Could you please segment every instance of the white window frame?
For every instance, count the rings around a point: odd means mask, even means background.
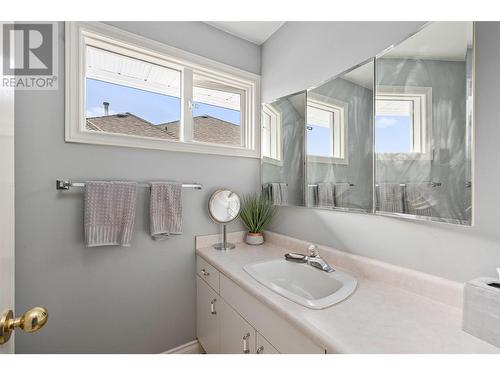
[[[66,67],[65,78],[66,91],[65,96],[65,141],[69,142],[189,152],[260,158],[260,76],[255,74],[184,51],[99,22],[66,22],[65,63]],[[86,45],[91,45],[172,69],[179,70],[181,74],[181,106],[180,137],[179,141],[131,135],[91,131],[86,128],[85,97],[85,85],[86,69],[85,49]],[[242,115],[241,128],[242,141],[240,146],[223,145],[193,141],[193,119],[191,110],[193,98],[193,75],[201,76],[224,86],[234,87],[243,96],[241,111]]]
[[[339,100],[314,93],[308,93],[307,106],[331,112],[333,117],[333,125],[331,128],[331,134],[332,140],[331,145],[331,152],[332,156],[307,155],[307,161],[315,163],[340,164],[346,165],[349,164],[348,155],[348,104]],[[306,126],[308,126],[309,121],[306,121]]]
[[[382,160],[433,160],[432,139],[432,87],[402,86],[377,86],[376,100],[380,99],[385,100],[412,100],[413,108],[410,139],[411,152],[407,153],[376,153],[377,159]]]
[[[270,150],[270,154],[268,155],[265,154],[264,150],[262,150],[262,158],[263,162],[281,166],[283,165],[282,143],[281,132],[281,114],[275,109],[271,105],[263,104],[262,107],[262,115],[266,115],[270,117],[269,142]],[[264,144],[263,140],[264,128],[264,122],[261,118],[262,130],[261,141],[261,145]]]

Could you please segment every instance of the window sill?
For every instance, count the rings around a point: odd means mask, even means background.
[[[307,155],[307,161],[313,163],[334,164],[347,165],[349,164],[347,159],[346,158],[344,159],[332,157],[319,156],[313,155]]]
[[[399,161],[414,161],[416,160],[429,161],[433,160],[433,153],[376,153],[376,160]]]
[[[132,135],[118,134],[80,130],[75,131],[68,126],[66,130],[65,141],[69,143],[73,143],[94,144],[108,146],[117,146],[168,151],[197,153],[254,158],[261,158],[258,151],[241,147],[237,147],[197,142],[184,142],[173,140],[167,140],[136,136]]]
[[[283,167],[283,161],[281,160],[270,158],[271,157],[262,156],[262,162],[264,163],[273,165],[281,167],[282,165]]]

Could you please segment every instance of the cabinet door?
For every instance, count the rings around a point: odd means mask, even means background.
[[[280,354],[280,352],[272,345],[258,332],[256,334],[256,353],[259,354]]]
[[[208,353],[220,353],[220,328],[219,305],[221,298],[197,275],[197,336],[200,343],[204,350]]]
[[[224,354],[250,354],[255,353],[255,336],[256,332],[254,328],[247,322],[234,310],[225,302],[221,300],[221,304],[219,305],[220,317],[220,351]]]

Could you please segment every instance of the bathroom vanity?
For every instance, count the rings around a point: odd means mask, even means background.
[[[196,241],[197,326],[197,338],[207,353],[253,353],[262,354],[297,353],[500,353],[500,349],[461,331],[461,312],[463,285],[452,281],[329,248],[319,246],[320,255],[335,269],[353,276],[357,281],[357,289],[346,299],[324,309],[310,308],[291,301],[259,282],[244,269],[246,265],[269,260],[283,259],[284,254],[290,252],[306,252],[307,242],[270,232],[266,232],[266,243],[261,246],[249,246],[243,242],[244,232],[230,233],[228,238],[237,244],[235,250],[224,252],[216,250],[211,246],[218,241],[218,236],[197,236]]]

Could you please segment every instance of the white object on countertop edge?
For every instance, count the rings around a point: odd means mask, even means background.
[[[495,346],[500,347],[500,290],[490,284],[499,282],[496,278],[482,277],[466,282],[464,288],[463,313],[463,330]]]
[[[498,276],[500,280],[500,268],[495,269],[497,270]]]

